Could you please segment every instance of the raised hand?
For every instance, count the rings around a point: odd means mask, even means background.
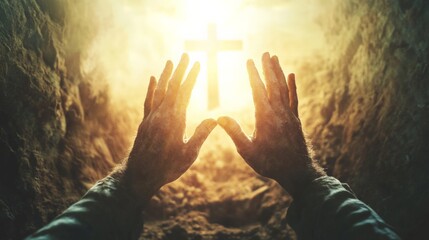
[[[217,124],[215,120],[211,119],[204,120],[197,128],[193,136],[189,139],[184,139],[186,124],[186,110],[200,69],[199,63],[195,63],[189,73],[182,85],[182,81],[189,63],[189,57],[185,53],[173,74],[172,75],[173,66],[172,62],[168,61],[157,84],[155,77],[151,77],[144,106],[144,117],[139,127],[136,138],[124,171],[124,176],[134,193],[138,195],[143,201],[148,198],[162,186],[179,178],[193,163],[197,157],[201,146],[210,133]]]
[[[276,56],[270,57],[269,53],[265,53],[262,58],[263,69],[266,86],[264,85],[252,60],[248,60],[247,67],[254,100],[256,121],[255,126],[255,130],[252,136],[247,136],[242,130],[238,122],[231,118],[225,116],[218,119],[219,125],[225,129],[234,142],[239,153],[250,166],[260,175],[274,179],[279,183],[294,197],[299,196],[299,189],[316,178],[325,174],[321,168],[312,160],[302,131],[300,120],[298,117],[298,100],[294,74],[289,75],[287,81]]]

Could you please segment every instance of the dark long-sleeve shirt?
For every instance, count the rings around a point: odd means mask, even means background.
[[[295,199],[289,209],[287,218],[289,223],[297,233],[299,239],[400,239],[394,232],[372,209],[357,198],[346,184],[342,184],[335,178],[326,176],[314,180],[306,189],[299,199]],[[50,223],[26,239],[28,240],[77,239],[138,239],[141,233],[143,222],[140,205],[121,185],[119,181],[112,177],[108,177],[99,182],[86,193],[81,200],[74,204]]]
[[[343,184],[333,177],[324,176],[313,181],[305,189],[302,195],[299,199],[294,200],[288,210],[287,220],[290,225],[296,232],[300,240],[315,239],[372,239],[376,240],[380,239],[400,239],[389,225],[385,223],[379,215],[367,205],[358,199],[347,184]]]
[[[135,198],[125,189],[117,179],[109,176],[98,182],[83,196],[81,200],[72,205],[60,215],[51,222],[26,239],[29,240],[51,240],[56,239],[69,240],[110,239],[138,239],[141,233],[143,225],[142,208]]]

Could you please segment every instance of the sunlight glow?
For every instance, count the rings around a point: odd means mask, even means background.
[[[239,5],[241,1],[214,0],[186,0],[186,3],[184,4],[185,10],[185,15],[188,21],[193,21],[191,22],[206,24],[212,22],[218,23],[218,24],[228,20],[232,16],[230,15],[236,10]]]
[[[198,81],[194,89],[191,104],[189,110],[193,115],[196,112],[203,114],[213,115],[222,110],[231,110],[248,106],[251,101],[250,88],[247,79],[245,64],[245,49],[244,34],[240,25],[243,22],[238,21],[235,14],[240,10],[240,6],[241,1],[224,1],[226,0],[209,1],[187,0],[185,6],[184,16],[181,31],[183,40],[208,40],[209,34],[208,30],[210,23],[216,26],[217,41],[232,40],[241,40],[244,48],[234,51],[218,51],[217,56],[217,70],[220,101],[220,106],[214,111],[208,112],[207,108],[208,88],[207,90],[208,78],[208,59],[207,52],[201,51],[187,51],[192,60],[201,62],[201,70]]]
[[[208,40],[208,25],[216,24],[216,34],[218,40],[242,40],[241,51],[222,51],[217,54],[218,83],[221,106],[211,111],[207,111],[207,91],[208,69],[207,53],[202,51],[189,51],[191,64],[198,60],[201,64],[201,70],[196,83],[187,112],[186,129],[187,136],[191,136],[200,122],[207,117],[217,118],[223,115],[231,116],[239,121],[246,133],[251,134],[254,128],[254,110],[251,91],[246,70],[246,60],[250,58],[255,60],[257,67],[261,71],[260,56],[268,51],[279,56],[285,74],[300,69],[307,72],[305,64],[308,59],[314,61],[316,54],[325,48],[321,30],[314,17],[322,10],[327,1],[301,0],[290,1],[274,0],[255,1],[251,0],[150,0],[140,1],[94,0],[82,2],[86,7],[86,12],[76,11],[73,17],[77,23],[74,31],[70,31],[70,37],[81,39],[82,43],[69,50],[69,52],[82,52],[79,62],[82,66],[82,77],[91,81],[93,91],[105,91],[106,85],[110,91],[108,99],[113,109],[120,109],[122,114],[131,119],[128,135],[131,141],[135,136],[136,128],[142,120],[143,106],[150,77],[154,76],[158,79],[167,60],[172,60],[176,67],[181,55],[185,50],[186,40]],[[231,164],[230,159],[210,153],[221,154],[220,147],[236,148],[230,138],[218,127],[213,132],[203,146],[200,155],[210,154],[201,164]],[[301,109],[305,109],[306,98],[300,97]],[[296,72],[298,80],[298,91],[303,89],[300,84],[300,72]]]
[[[97,11],[91,24],[97,26],[98,32],[94,33],[96,38],[90,45],[82,62],[85,75],[89,75],[94,81],[105,82],[110,86],[113,101],[134,109],[140,114],[150,76],[152,75],[158,78],[163,69],[165,62],[170,59],[176,66],[185,48],[185,41],[190,40],[208,40],[208,24],[216,24],[216,34],[218,40],[242,40],[242,49],[237,51],[220,51],[217,55],[218,84],[220,99],[220,107],[211,111],[207,111],[207,86],[208,70],[207,53],[202,51],[188,51],[192,63],[198,60],[201,64],[201,70],[188,109],[189,119],[200,119],[206,117],[217,117],[226,113],[237,114],[243,109],[253,109],[252,97],[245,65],[247,59],[253,58],[260,70],[260,57],[266,50],[278,55],[286,73],[291,72],[298,61],[297,56],[313,55],[314,49],[321,49],[316,40],[320,33],[310,16],[308,5],[299,1],[284,2],[274,1],[261,2],[241,0],[230,1],[226,0],[209,0],[157,1],[153,0],[139,1],[94,0],[93,6]]]

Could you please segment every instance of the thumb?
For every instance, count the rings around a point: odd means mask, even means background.
[[[216,127],[217,123],[214,119],[206,119],[199,124],[194,133],[187,143],[187,149],[192,152],[198,152],[201,146],[215,127]]]
[[[244,133],[241,127],[237,121],[230,117],[224,116],[220,117],[219,117],[217,121],[220,126],[224,129],[231,138],[235,144],[239,153],[241,154],[243,150],[248,149],[251,143],[251,141],[248,136]]]

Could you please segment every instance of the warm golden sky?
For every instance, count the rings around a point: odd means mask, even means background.
[[[200,60],[202,68],[192,98],[189,113],[196,115],[216,115],[220,112],[231,112],[251,106],[251,94],[247,78],[245,63],[248,58],[254,58],[259,66],[262,53],[268,51],[279,56],[286,72],[292,72],[300,61],[322,51],[325,43],[316,18],[328,1],[308,0],[187,0],[180,1],[170,0],[157,1],[153,0],[141,1],[137,0],[129,1],[106,0],[97,2],[94,17],[100,24],[96,39],[91,46],[86,68],[89,73],[95,67],[103,72],[112,89],[115,101],[125,101],[140,108],[142,104],[150,75],[159,76],[166,60],[171,59],[176,65],[184,48],[184,41],[188,39],[203,39],[207,37],[207,24],[213,22],[217,24],[219,39],[239,39],[243,41],[243,51],[220,53],[218,59],[219,80],[221,95],[221,106],[216,112],[206,112],[206,54],[190,52],[191,62]]]

